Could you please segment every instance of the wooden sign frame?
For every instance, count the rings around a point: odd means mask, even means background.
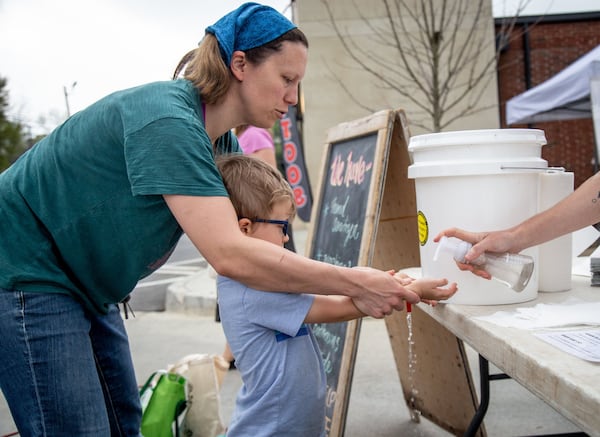
[[[335,148],[360,143],[372,148],[372,165],[367,198],[363,200],[364,215],[361,219],[361,236],[359,246],[350,249],[354,256],[352,266],[370,266],[383,270],[398,270],[420,266],[415,188],[414,181],[407,176],[408,167],[411,163],[408,151],[409,130],[404,110],[385,110],[362,119],[340,124],[329,131],[322,161],[319,187],[313,208],[306,246],[305,256],[317,259],[322,255],[317,250],[332,233],[323,217],[324,205],[328,199],[328,184],[334,164],[331,160]],[[413,338],[416,346],[417,362],[413,373],[409,375],[407,314],[403,310],[385,318],[388,334],[406,404],[416,421],[422,415],[454,435],[463,435],[479,404],[463,342],[418,307],[414,305],[412,315]],[[342,325],[343,336],[340,359],[332,366],[331,355],[340,354],[339,350],[327,351],[328,345],[320,345],[326,367],[335,367],[335,373],[328,380],[326,427],[328,437],[341,437],[344,432],[361,325],[360,320],[312,327],[319,342],[319,329],[327,330],[329,325]],[[485,437],[486,433],[482,424],[476,436]],[[418,396],[412,393],[411,383],[416,385]],[[328,262],[332,259],[319,259]]]
[[[331,231],[323,228],[326,224],[322,216],[325,209],[324,202],[328,201],[328,191],[334,171],[340,170],[344,163],[340,162],[338,167],[331,159],[337,148],[352,147],[352,143],[362,141],[373,147],[369,181],[368,194],[364,208],[364,219],[360,225],[361,235],[359,247],[351,266],[370,266],[372,259],[389,152],[391,135],[396,115],[395,111],[387,110],[378,112],[368,117],[350,122],[340,124],[329,131],[322,161],[319,187],[312,211],[311,223],[306,242],[306,256],[325,261],[331,261],[332,256],[327,259],[315,252],[322,243],[322,231]],[[333,381],[328,381],[327,403],[328,411],[326,425],[329,437],[343,435],[350,393],[351,381],[353,375],[360,329],[360,320],[327,325],[341,325],[345,329],[341,359],[334,370]],[[326,361],[330,358],[326,354],[321,343],[322,352]],[[351,153],[344,162],[350,162],[353,158]],[[345,171],[350,167],[346,164]],[[346,263],[339,264],[350,266]]]

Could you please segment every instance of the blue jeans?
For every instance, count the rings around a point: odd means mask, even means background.
[[[126,332],[117,305],[113,306],[107,315],[97,315],[85,310],[79,302],[67,295],[24,292],[0,289],[0,384],[21,437],[36,436],[140,436],[141,405]]]

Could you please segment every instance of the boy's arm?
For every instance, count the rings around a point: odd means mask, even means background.
[[[423,299],[428,301],[427,303],[431,303],[430,301],[434,301],[445,300],[451,297],[458,290],[457,283],[448,284],[448,279],[443,279],[421,278],[413,280],[410,284],[404,286],[408,289],[418,294]]]
[[[351,298],[345,296],[331,295],[316,295],[313,303],[305,319],[305,323],[330,323],[341,322],[360,318],[365,316],[354,304]]]

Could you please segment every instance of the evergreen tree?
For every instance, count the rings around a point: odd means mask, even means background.
[[[26,140],[23,127],[20,123],[9,121],[6,114],[9,106],[9,99],[8,90],[6,89],[7,79],[0,77],[0,172],[10,166],[27,148]]]

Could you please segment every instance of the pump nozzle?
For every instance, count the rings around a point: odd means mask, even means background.
[[[439,242],[432,261],[437,261],[441,252],[445,252],[451,254],[454,260],[461,262],[465,262],[465,256],[471,246],[469,243],[455,238],[451,238],[444,236],[442,236]]]

